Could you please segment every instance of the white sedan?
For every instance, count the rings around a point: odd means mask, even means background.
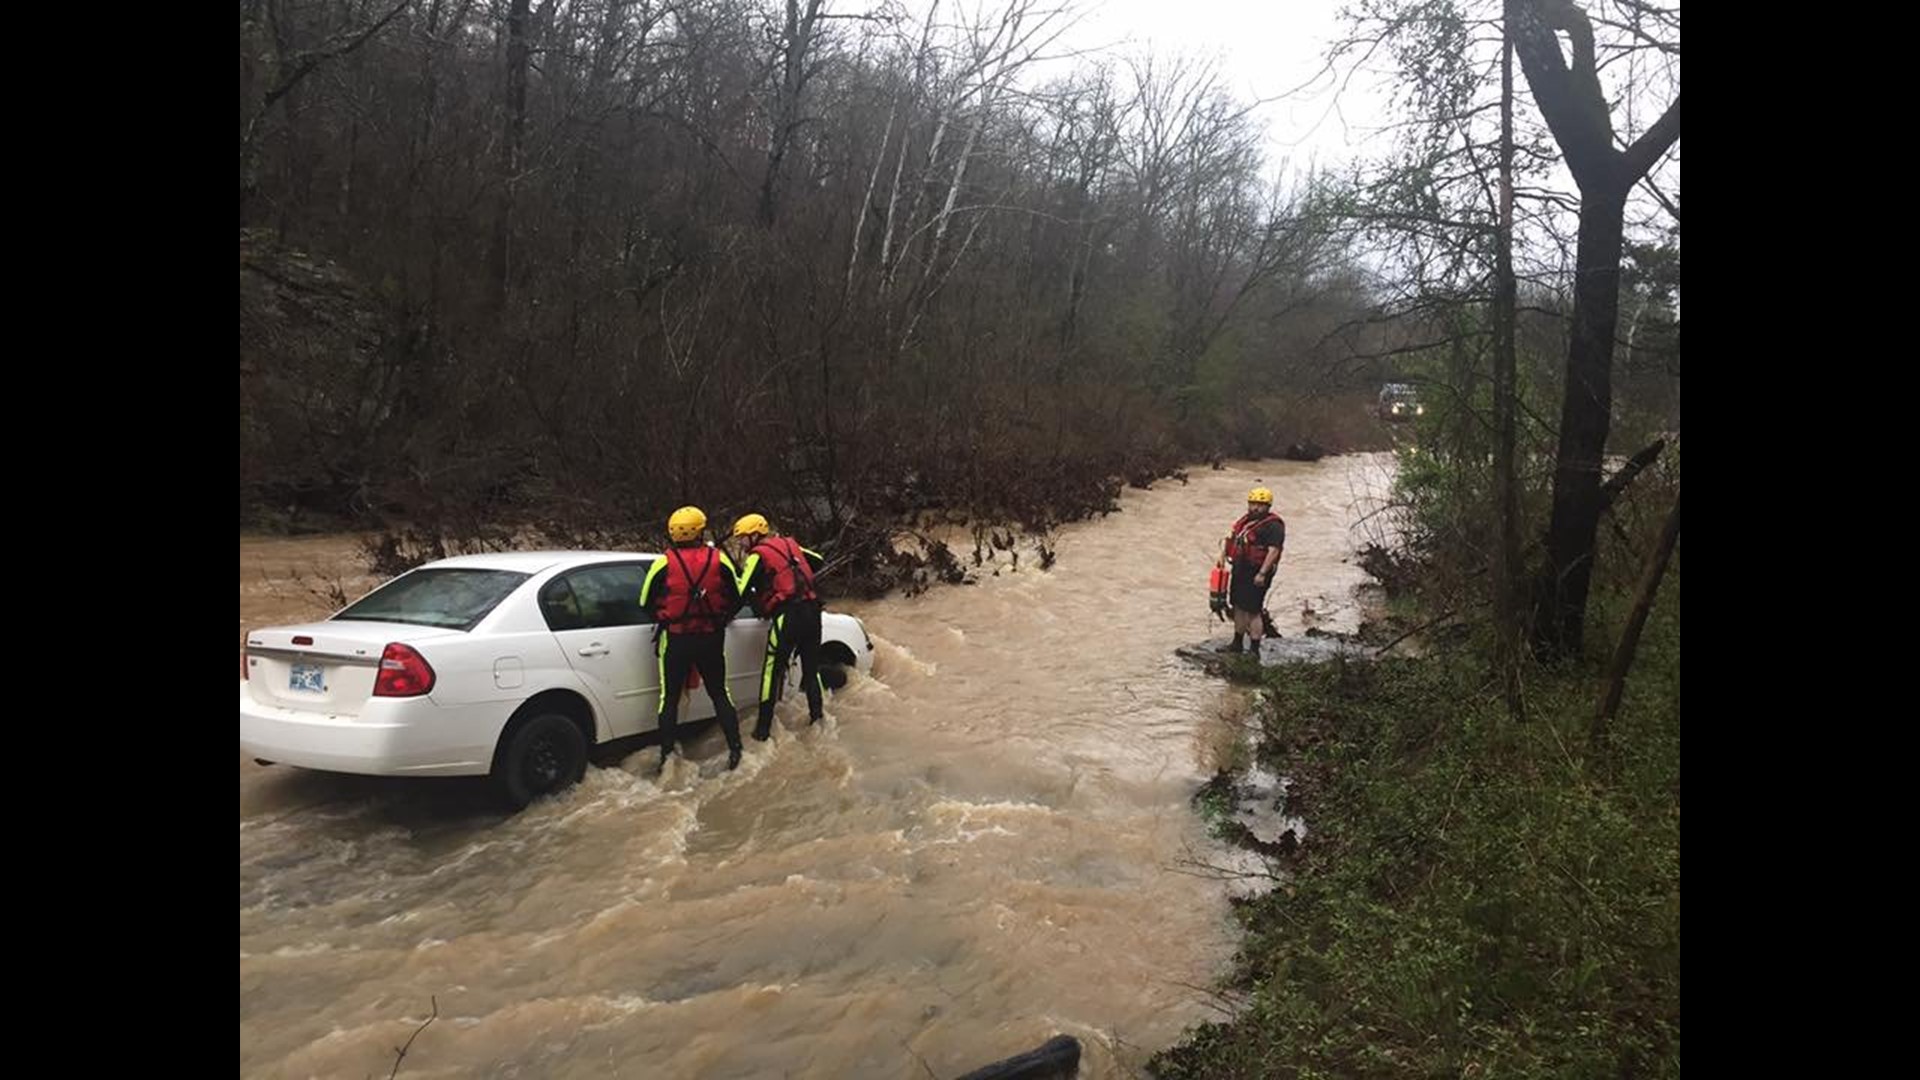
[[[514,807],[580,780],[590,746],[655,730],[660,692],[652,615],[637,602],[653,554],[612,552],[508,552],[462,556],[431,562],[393,579],[324,621],[249,632],[240,691],[240,749],[259,760],[327,771],[380,775],[490,775]],[[730,695],[748,723],[758,701],[768,624],[744,606],[727,628],[726,659]],[[858,618],[829,612],[822,617],[823,682],[832,690],[844,684],[849,670],[870,673],[874,647]],[[709,718],[714,712],[704,690],[693,690],[681,705],[682,721]],[[789,670],[789,686],[798,686],[798,658]]]

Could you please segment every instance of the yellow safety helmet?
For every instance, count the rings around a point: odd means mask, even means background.
[[[771,532],[768,520],[762,515],[758,513],[749,513],[739,518],[733,526],[732,534],[735,538],[754,535],[765,535]]]
[[[668,521],[668,532],[671,539],[676,542],[692,541],[698,538],[707,525],[707,518],[703,511],[693,506],[685,506],[673,512]]]
[[[1270,505],[1274,502],[1271,490],[1265,487],[1255,487],[1248,492],[1247,501],[1251,503],[1261,503]]]

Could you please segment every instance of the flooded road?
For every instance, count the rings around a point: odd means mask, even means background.
[[[974,586],[939,587],[917,597],[835,605],[864,619],[877,644],[875,672],[829,698],[825,724],[804,728],[804,706],[783,702],[774,742],[750,743],[740,770],[725,774],[719,733],[710,730],[661,777],[651,748],[589,773],[581,787],[510,817],[491,809],[481,783],[344,777],[240,763],[240,1057],[243,1076],[386,1076],[398,1047],[438,1008],[398,1071],[404,1077],[950,1077],[1032,1047],[1057,1032],[1082,1039],[1082,1077],[1124,1077],[1214,1009],[1208,993],[1235,946],[1225,884],[1194,868],[1220,854],[1187,804],[1231,739],[1238,692],[1174,657],[1174,647],[1226,636],[1205,607],[1206,568],[1255,481],[1273,487],[1289,540],[1269,606],[1283,634],[1356,628],[1353,522],[1386,491],[1386,458],[1367,454],[1312,463],[1242,462],[1122,495],[1122,512],[1061,530],[1053,569],[989,563]],[[292,569],[363,592],[352,538],[241,539],[241,629],[325,613],[311,587],[284,583]]]

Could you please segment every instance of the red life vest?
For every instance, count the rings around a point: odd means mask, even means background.
[[[655,611],[659,623],[672,633],[686,634],[716,631],[723,625],[731,605],[724,591],[725,570],[720,553],[715,548],[700,546],[691,548],[670,548],[664,556],[667,593]]]
[[[813,571],[800,545],[789,537],[768,537],[755,546],[751,554],[759,556],[769,573],[769,586],[753,598],[755,610],[764,617],[792,599],[817,600]]]
[[[1270,547],[1252,543],[1253,535],[1259,527],[1269,522],[1284,522],[1278,516],[1269,511],[1257,517],[1252,514],[1243,515],[1235,524],[1228,541],[1228,556],[1231,560],[1257,566],[1264,566]]]

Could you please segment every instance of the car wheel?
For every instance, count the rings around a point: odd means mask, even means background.
[[[556,713],[542,713],[511,731],[499,755],[494,772],[494,780],[514,810],[523,808],[539,796],[562,790],[579,782],[584,776],[587,754],[586,740],[579,728],[566,716]]]
[[[822,663],[819,668],[819,676],[822,684],[826,689],[836,691],[844,687],[848,680],[847,670],[844,666],[832,663]]]

